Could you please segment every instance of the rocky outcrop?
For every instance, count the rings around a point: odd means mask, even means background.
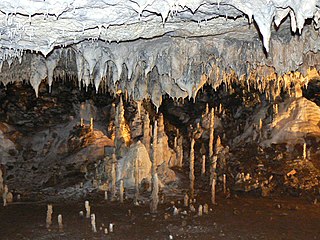
[[[124,188],[135,188],[135,163],[138,162],[138,181],[140,185],[144,179],[150,182],[151,178],[151,163],[149,155],[144,145],[139,141],[131,145],[128,151],[122,158],[118,160],[117,169],[117,181],[122,179],[124,182]]]

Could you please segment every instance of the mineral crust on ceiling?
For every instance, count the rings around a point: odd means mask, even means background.
[[[12,81],[29,80],[37,93],[40,82],[47,78],[50,87],[54,77],[68,74],[76,77],[87,86],[92,82],[98,92],[101,81],[114,93],[120,90],[128,92],[134,99],[139,100],[149,96],[158,107],[161,102],[161,94],[166,93],[175,98],[184,97],[194,97],[199,89],[207,82],[215,86],[228,79],[234,72],[237,78],[248,77],[255,71],[257,79],[268,79],[275,74],[282,75],[292,71],[301,71],[305,76],[309,67],[319,68],[320,58],[318,52],[320,48],[319,33],[320,21],[320,1],[285,0],[260,0],[254,1],[236,0],[214,1],[192,0],[160,1],[148,0],[134,1],[124,0],[96,1],[76,0],[46,1],[33,0],[9,1],[5,0],[0,2],[0,47],[0,61],[2,72],[0,79],[5,85]]]

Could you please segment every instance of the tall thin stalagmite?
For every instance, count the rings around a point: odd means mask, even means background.
[[[124,183],[122,179],[120,181],[119,192],[120,202],[123,203],[124,197]]]
[[[195,142],[194,138],[191,139],[190,154],[190,160],[189,165],[190,167],[189,172],[190,188],[190,197],[193,198],[194,196],[194,183],[195,179],[194,170],[194,146]]]
[[[159,201],[159,192],[158,177],[157,173],[155,173],[152,179],[152,183],[153,187],[151,199],[150,210],[151,213],[156,213]]]
[[[157,141],[158,139],[157,131],[158,131],[157,125],[157,121],[155,119],[153,130],[153,136],[152,153],[152,177],[155,174],[157,165],[158,151]]]
[[[159,195],[158,197],[159,191],[159,189],[158,176],[156,172],[156,168],[157,150],[157,121],[154,122],[153,135],[153,141],[151,158],[152,166],[151,172],[152,176],[152,193],[150,207],[150,212],[152,213],[156,213],[159,200]]]
[[[149,153],[150,156],[151,154],[150,150],[151,152],[150,146],[151,142],[150,129],[150,121],[148,113],[146,112],[143,118],[143,139],[142,141],[146,148],[148,153]]]
[[[206,172],[206,158],[204,154],[202,157],[202,165],[201,174],[204,176]]]
[[[214,108],[211,109],[210,118],[210,127],[209,132],[210,130],[209,135],[209,158],[211,161],[213,156],[213,152],[214,136]]]
[[[112,158],[111,175],[111,199],[113,202],[116,198],[116,167],[117,161],[115,153],[112,154]]]
[[[157,154],[159,154],[158,156],[162,155],[164,157],[166,153],[164,148],[164,144],[162,140],[164,139],[160,137],[165,134],[164,127],[164,119],[163,114],[161,114],[159,115],[158,124],[158,130],[157,137],[158,139],[157,144]],[[159,159],[160,161],[159,157],[155,159],[156,166],[158,166],[160,164]]]
[[[135,160],[134,166],[134,170],[135,186],[135,192],[134,201],[135,205],[138,205],[139,191],[139,160],[137,157]]]
[[[2,194],[4,189],[3,178],[3,174],[1,168],[0,171],[0,194]]]
[[[216,180],[217,179],[213,178],[211,184],[211,200],[212,204],[216,204]]]

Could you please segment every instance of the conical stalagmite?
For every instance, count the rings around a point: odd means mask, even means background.
[[[191,140],[190,153],[189,170],[190,189],[190,197],[193,198],[194,196],[194,183],[195,179],[194,170],[194,147],[195,141],[193,137]]]

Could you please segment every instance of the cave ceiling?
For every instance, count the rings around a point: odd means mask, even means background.
[[[76,77],[79,82],[87,86],[91,83],[99,90],[101,81],[105,81],[110,91],[116,93],[120,89],[129,93],[133,98],[138,100],[148,97],[158,106],[161,102],[160,93],[166,93],[175,98],[184,97],[194,97],[199,89],[207,82],[214,86],[226,80],[228,74],[234,73],[237,77],[244,76],[248,79],[253,70],[258,74],[258,78],[269,78],[273,74],[283,75],[291,71],[300,71],[304,76],[310,67],[320,68],[319,48],[320,0],[257,0],[253,1],[237,0],[214,1],[192,0],[139,0],[96,0],[92,1],[80,0],[32,0],[11,1],[3,0],[0,4],[0,61],[2,73],[0,77],[0,81],[5,85],[13,81],[29,81],[37,94],[39,85],[43,79],[47,79],[50,87],[55,76],[71,75]]]

